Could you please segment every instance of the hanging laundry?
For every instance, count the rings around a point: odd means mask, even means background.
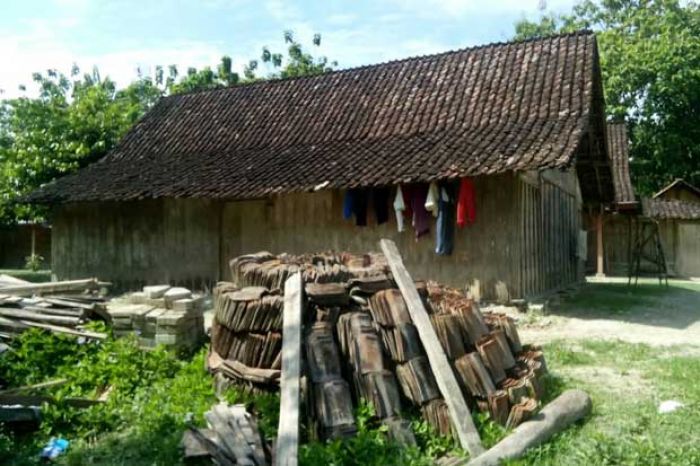
[[[404,200],[404,197],[401,186],[397,186],[396,194],[394,199],[393,206],[395,212],[398,232],[402,232],[405,231],[404,218],[404,212],[406,209],[406,204]]]
[[[387,222],[389,218],[389,210],[390,188],[386,187],[380,187],[378,188],[374,188],[372,193],[373,205],[378,226]]]
[[[415,231],[416,240],[429,232],[430,215],[425,207],[425,203],[428,192],[428,184],[415,184],[411,190],[411,202],[410,202],[413,213],[413,224]]]
[[[474,185],[472,179],[468,178],[461,179],[457,204],[457,224],[460,228],[465,226],[465,225],[474,223],[476,214],[475,197]]]
[[[428,211],[432,213],[435,218],[438,214],[439,205],[438,207],[440,194],[437,183],[433,181],[430,183],[424,207]]]
[[[353,214],[353,204],[354,190],[350,189],[346,190],[343,203],[343,217],[346,221],[351,218]]]
[[[353,188],[346,191],[343,206],[343,215],[345,219],[348,219],[354,215],[357,226],[367,226],[367,200],[368,194],[366,190],[357,188]]]
[[[368,191],[364,189],[356,189],[353,198],[353,214],[355,215],[356,225],[359,226],[366,226],[367,224]]]
[[[446,184],[440,187],[439,209],[437,222],[436,245],[436,253],[439,255],[451,255],[453,250],[454,244],[455,219],[456,215],[455,209],[454,184]]]

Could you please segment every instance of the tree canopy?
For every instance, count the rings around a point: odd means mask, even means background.
[[[145,76],[139,71],[137,78],[125,88],[119,89],[111,79],[101,76],[97,69],[81,75],[81,70],[74,64],[69,77],[54,70],[34,74],[32,78],[39,88],[38,96],[0,100],[0,223],[7,224],[19,221],[40,221],[45,213],[42,209],[17,202],[23,195],[56,178],[70,173],[100,158],[113,148],[128,129],[164,95],[229,86],[257,80],[319,74],[330,70],[338,65],[324,57],[316,58],[297,41],[291,31],[284,33],[287,54],[271,52],[269,48],[264,47],[259,60],[252,60],[245,65],[242,77],[233,71],[231,57],[224,56],[215,71],[208,67],[198,70],[190,67],[182,77],[174,64],[167,67],[157,66],[152,76]],[[313,37],[312,45],[317,48],[322,42],[319,34]],[[263,75],[257,75],[262,71],[268,71]]]
[[[700,185],[700,9],[696,2],[681,2],[677,0],[605,0],[598,2],[584,0],[575,5],[570,13],[561,15],[544,12],[537,22],[523,20],[515,24],[516,38],[520,39],[590,28],[597,32],[608,118],[618,120],[623,119],[627,122],[631,139],[631,167],[635,186],[640,194],[649,194],[677,178],[683,178],[696,185]]]

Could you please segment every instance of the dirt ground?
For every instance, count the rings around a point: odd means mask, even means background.
[[[661,346],[680,345],[694,354],[700,354],[700,282],[672,280],[669,287],[659,286],[658,281],[644,280],[635,288],[628,287],[626,281],[621,279],[602,280],[590,280],[576,295],[563,301],[545,314],[520,315],[518,319],[519,331],[522,341],[540,344],[555,340],[607,339]]]

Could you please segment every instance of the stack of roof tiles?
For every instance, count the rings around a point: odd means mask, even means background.
[[[247,199],[287,192],[311,190],[320,184],[329,189],[417,182],[526,170],[570,167],[577,163],[585,199],[612,200],[612,186],[604,146],[604,113],[595,35],[587,31],[522,42],[501,43],[332,72],[318,76],[276,80],[171,96],[162,99],[105,158],[32,194],[28,199],[34,202],[60,202],[178,197],[202,197],[222,199]]]
[[[290,275],[289,270],[301,271],[304,282],[304,351],[306,372],[305,395],[309,433],[320,438],[336,438],[351,435],[356,431],[353,409],[362,398],[372,405],[377,417],[385,423],[397,440],[410,441],[412,436],[400,417],[405,406],[413,406],[444,436],[452,433],[447,406],[440,392],[428,359],[401,293],[396,287],[383,255],[318,254],[301,256],[274,256],[265,252],[242,256],[231,261],[232,283],[222,282],[215,289],[215,309],[209,367],[220,379],[222,375],[254,390],[275,389],[279,383],[283,300],[284,291],[278,277]],[[539,348],[522,346],[512,319],[500,314],[481,313],[476,304],[461,293],[431,282],[416,284],[446,355],[453,365],[465,397],[472,406],[490,413],[493,419],[505,425],[514,426],[531,416],[543,394],[544,358]],[[274,284],[273,288],[264,287],[261,283]]]

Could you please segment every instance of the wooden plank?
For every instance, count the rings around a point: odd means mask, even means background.
[[[76,317],[71,317],[47,314],[42,314],[37,312],[18,309],[0,308],[0,316],[9,318],[26,320],[44,322],[51,324],[74,326],[80,324],[80,319]]]
[[[302,275],[298,272],[286,279],[285,284],[283,322],[282,363],[280,407],[280,417],[276,447],[275,464],[279,466],[296,466],[298,462],[300,385],[301,367],[301,359],[302,301]]]
[[[0,394],[0,405],[7,405],[12,406],[16,405],[29,406],[39,406],[44,403],[55,404],[58,402],[56,399],[50,396],[40,395],[26,395],[4,394]],[[66,397],[59,401],[67,406],[70,406],[80,408],[85,408],[102,403],[102,401],[83,398],[71,397]]]
[[[24,392],[29,392],[33,391],[57,386],[62,385],[69,381],[66,379],[56,379],[40,383],[12,388],[3,390],[0,390],[0,395],[7,395],[16,394]]]
[[[400,254],[394,242],[386,239],[381,239],[380,246],[388,262],[394,278],[405,300],[413,322],[416,327],[441,393],[445,399],[455,431],[462,447],[467,449],[473,458],[484,451],[479,436],[464,398],[454,373],[432,325],[428,314],[423,305],[413,280],[404,265]]]
[[[18,296],[31,296],[35,294],[50,293],[57,293],[69,291],[82,291],[88,289],[96,289],[102,284],[95,278],[89,279],[42,283],[22,284],[18,284],[10,286],[1,286],[0,291],[4,294],[10,294]]]
[[[24,321],[20,321],[20,323],[27,326],[48,330],[57,333],[61,333],[69,335],[91,339],[103,340],[107,339],[108,335],[104,333],[93,332],[81,330],[76,330],[64,327],[54,325],[37,323],[37,322]]]

